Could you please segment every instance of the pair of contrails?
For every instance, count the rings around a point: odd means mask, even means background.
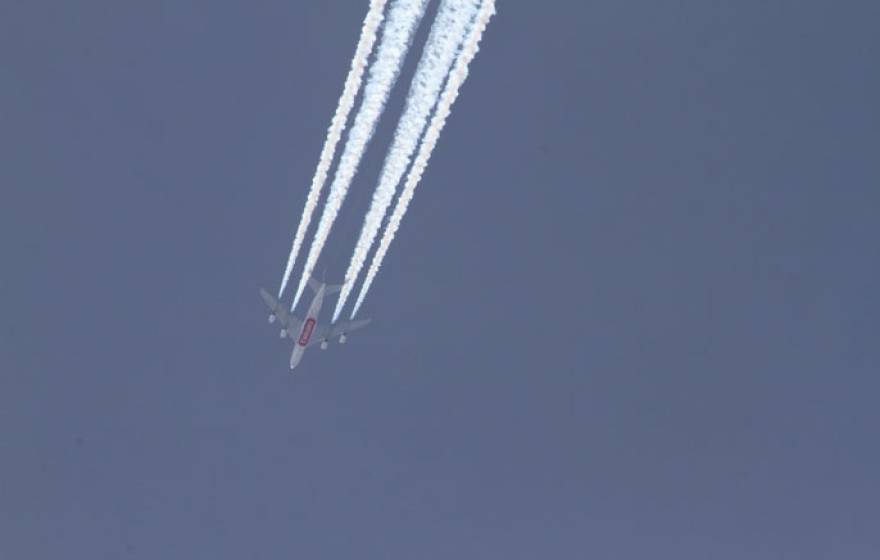
[[[332,318],[336,322],[364,266],[404,174],[409,169],[400,195],[388,221],[351,314],[354,318],[378,271],[410,202],[461,86],[468,74],[468,65],[476,54],[482,34],[495,9],[495,0],[441,0],[409,91],[408,97],[351,259]],[[296,306],[312,274],[399,72],[412,39],[425,11],[428,0],[392,0],[386,14],[386,0],[371,0],[348,76],[329,129],[307,197],[303,214],[296,232],[277,298],[281,300],[319,200],[339,143],[358,94],[379,29],[383,30],[363,90],[361,104],[350,128],[290,310]]]

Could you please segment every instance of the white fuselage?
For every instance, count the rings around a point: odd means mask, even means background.
[[[290,361],[290,369],[294,369],[299,364],[308,345],[314,331],[317,326],[317,321],[323,302],[326,286],[322,284],[316,293],[309,307],[303,322],[303,325],[296,338]]]

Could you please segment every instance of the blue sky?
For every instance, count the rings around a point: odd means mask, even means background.
[[[308,353],[296,375],[287,373],[289,347],[268,324],[256,289],[276,287],[366,8],[366,2],[9,3],[0,9],[0,247],[5,255],[0,323],[0,557],[227,558],[323,557],[518,558],[872,558],[879,553],[880,452],[876,446],[879,253],[877,3],[683,1],[556,3],[501,0],[420,188],[363,310],[375,323],[343,346]],[[417,60],[414,47],[319,264],[331,280],[344,272]]]

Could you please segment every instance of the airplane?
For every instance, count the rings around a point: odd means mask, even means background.
[[[283,305],[264,289],[260,288],[260,295],[270,310],[269,323],[273,323],[277,319],[281,327],[280,338],[289,338],[295,343],[290,360],[290,369],[294,370],[300,362],[306,349],[316,344],[320,344],[321,350],[327,350],[329,339],[338,336],[340,345],[347,341],[347,334],[353,331],[365,327],[372,319],[366,319],[351,321],[343,321],[332,325],[318,326],[317,321],[325,296],[339,291],[344,285],[330,285],[310,278],[307,283],[315,294],[306,314],[305,321],[288,313]]]

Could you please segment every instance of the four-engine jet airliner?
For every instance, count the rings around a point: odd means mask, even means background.
[[[319,343],[322,350],[326,349],[331,338],[338,336],[340,344],[344,344],[348,333],[366,326],[372,319],[366,319],[351,321],[344,321],[331,325],[318,326],[317,321],[325,296],[339,291],[343,285],[328,285],[311,277],[308,282],[309,286],[314,292],[314,298],[309,306],[305,319],[303,320],[287,312],[284,305],[279,302],[264,289],[260,290],[261,297],[270,309],[269,323],[273,323],[277,319],[282,328],[280,332],[281,338],[290,338],[294,343],[290,361],[290,370],[294,369],[300,362],[305,351],[309,347]]]

